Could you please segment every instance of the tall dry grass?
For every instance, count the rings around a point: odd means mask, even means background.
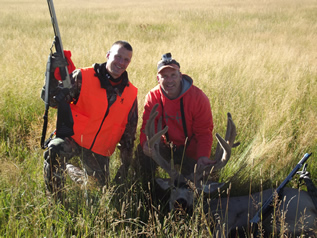
[[[85,67],[97,62],[104,62],[106,53],[113,42],[119,39],[129,40],[134,49],[133,60],[128,70],[131,81],[139,88],[139,103],[140,125],[144,97],[149,90],[156,85],[156,63],[164,53],[171,52],[181,65],[181,71],[193,77],[195,84],[204,90],[211,102],[216,132],[225,135],[226,113],[231,112],[238,131],[238,139],[242,144],[233,152],[231,160],[221,174],[221,181],[227,181],[234,176],[233,185],[237,194],[246,192],[251,179],[255,189],[262,179],[266,187],[275,186],[288,174],[305,152],[314,152],[309,161],[309,169],[316,184],[317,166],[316,160],[317,98],[317,57],[316,53],[317,31],[317,3],[313,0],[236,1],[203,0],[193,1],[182,0],[168,1],[111,1],[55,0],[55,5],[64,47],[72,51],[72,59],[77,67]],[[59,236],[75,230],[77,235],[88,236],[94,234],[103,234],[107,236],[120,235],[124,236],[140,234],[149,235],[163,235],[168,231],[177,236],[181,236],[170,223],[171,217],[162,222],[151,213],[146,221],[137,221],[135,207],[147,200],[139,194],[131,183],[133,194],[138,194],[131,201],[123,196],[126,207],[121,209],[131,216],[124,219],[125,212],[119,212],[110,205],[90,213],[98,215],[92,218],[88,213],[81,212],[85,206],[80,207],[75,211],[65,211],[62,207],[54,211],[49,207],[45,196],[42,175],[42,151],[39,147],[44,106],[38,95],[43,84],[46,61],[53,38],[53,33],[46,1],[35,0],[9,1],[0,0],[0,62],[0,198],[0,234],[15,236]],[[116,154],[111,161],[113,175],[119,164]],[[50,110],[50,129],[54,128],[54,111]],[[108,195],[101,198],[112,204]],[[189,225],[193,222],[182,224],[185,231]],[[110,215],[104,217],[102,212]],[[215,152],[216,141],[213,147]]]

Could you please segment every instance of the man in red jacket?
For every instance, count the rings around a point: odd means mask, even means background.
[[[146,96],[143,115],[143,120],[140,137],[140,143],[143,152],[146,156],[139,160],[145,167],[149,167],[145,164],[152,163],[150,158],[145,158],[151,156],[151,149],[149,148],[144,130],[152,108],[155,104],[159,104],[157,111],[158,115],[155,120],[155,128],[157,128],[157,124],[160,117],[162,117],[162,128],[168,126],[168,131],[162,140],[163,144],[172,142],[175,148],[174,158],[174,162],[181,164],[185,167],[189,167],[189,170],[193,170],[195,163],[199,166],[203,166],[214,163],[209,159],[213,140],[212,134],[213,128],[213,121],[210,103],[208,98],[201,89],[193,85],[193,80],[187,75],[180,73],[180,65],[176,60],[172,58],[171,53],[163,55],[157,66],[157,75],[158,85],[151,90]],[[183,163],[181,163],[184,147],[186,156]]]
[[[138,119],[137,88],[129,81],[128,74],[126,70],[131,61],[133,52],[130,44],[125,41],[116,41],[107,54],[107,62],[100,64],[96,63],[91,67],[74,70],[70,75],[71,81],[72,98],[66,97],[70,107],[74,123],[73,130],[75,135],[67,137],[56,137],[49,142],[47,150],[44,153],[44,176],[47,189],[51,192],[55,192],[63,187],[64,173],[66,168],[71,178],[77,182],[83,177],[83,170],[69,164],[69,160],[74,157],[80,158],[80,164],[85,168],[85,172],[89,175],[95,177],[101,186],[106,185],[109,178],[109,158],[119,143],[120,157],[122,164],[115,179],[123,183],[133,155],[134,143]],[[54,96],[49,104],[54,107]]]

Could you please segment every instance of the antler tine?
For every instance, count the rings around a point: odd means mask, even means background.
[[[175,178],[177,176],[177,172],[174,170],[172,170],[170,165],[168,161],[167,161],[160,155],[159,150],[159,144],[161,136],[167,132],[168,131],[168,127],[166,126],[163,130],[159,130],[155,135],[155,119],[158,114],[156,110],[158,106],[158,104],[156,104],[152,109],[150,115],[150,116],[146,124],[145,130],[145,134],[146,134],[148,138],[149,148],[151,148],[152,152],[152,154],[151,158],[163,169],[168,173],[171,178]],[[159,129],[161,129],[161,126],[158,126]]]
[[[231,155],[231,150],[232,146],[225,141],[217,132],[216,135],[216,136],[218,143],[217,147],[220,146],[222,152],[222,156],[218,158],[216,158],[216,164],[214,164],[214,170],[218,170],[225,166],[229,159]]]
[[[227,115],[228,117],[227,124],[227,128],[226,132],[225,139],[227,142],[228,143],[229,143],[231,147],[234,147],[234,141],[237,134],[236,131],[236,127],[232,119],[232,117],[230,113],[228,111]]]
[[[154,120],[158,114],[158,112],[156,110],[158,106],[158,104],[156,104],[152,109],[150,113],[150,115],[145,127],[145,132],[146,136],[150,139],[154,136],[155,132],[155,125]]]
[[[220,165],[216,167],[222,168],[228,161],[230,157],[231,153],[231,148],[236,146],[238,146],[233,143],[237,134],[236,131],[236,127],[232,119],[232,117],[230,113],[228,113],[227,116],[227,128],[226,132],[225,141],[219,134],[215,134],[218,141],[218,144],[216,150],[215,158],[216,164]]]

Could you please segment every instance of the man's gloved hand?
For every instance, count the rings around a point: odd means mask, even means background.
[[[69,74],[73,72],[76,68],[72,60],[71,59],[71,51],[67,50],[64,50],[64,54],[67,61],[67,65],[68,71]],[[54,78],[60,81],[62,81],[60,73],[60,68],[59,70],[60,65],[59,67],[58,65],[54,71]],[[55,58],[61,57],[59,56],[55,56]]]
[[[68,88],[65,88],[59,87],[57,91],[58,93],[52,98],[54,98],[56,102],[61,103],[61,102],[66,100],[67,101],[70,99],[66,97],[70,96],[69,95],[70,91]]]

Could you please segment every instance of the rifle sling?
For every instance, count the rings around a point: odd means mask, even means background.
[[[182,120],[182,124],[185,137],[186,138],[188,138],[188,134],[187,129],[185,117],[183,101],[183,96],[180,100],[180,107]],[[164,110],[164,108],[162,100],[159,102],[161,102],[162,112],[163,119],[165,122],[165,126],[166,124]],[[165,135],[168,142],[169,140],[170,142],[169,138],[168,133],[167,131]],[[190,140],[187,141],[187,147],[189,144]]]

